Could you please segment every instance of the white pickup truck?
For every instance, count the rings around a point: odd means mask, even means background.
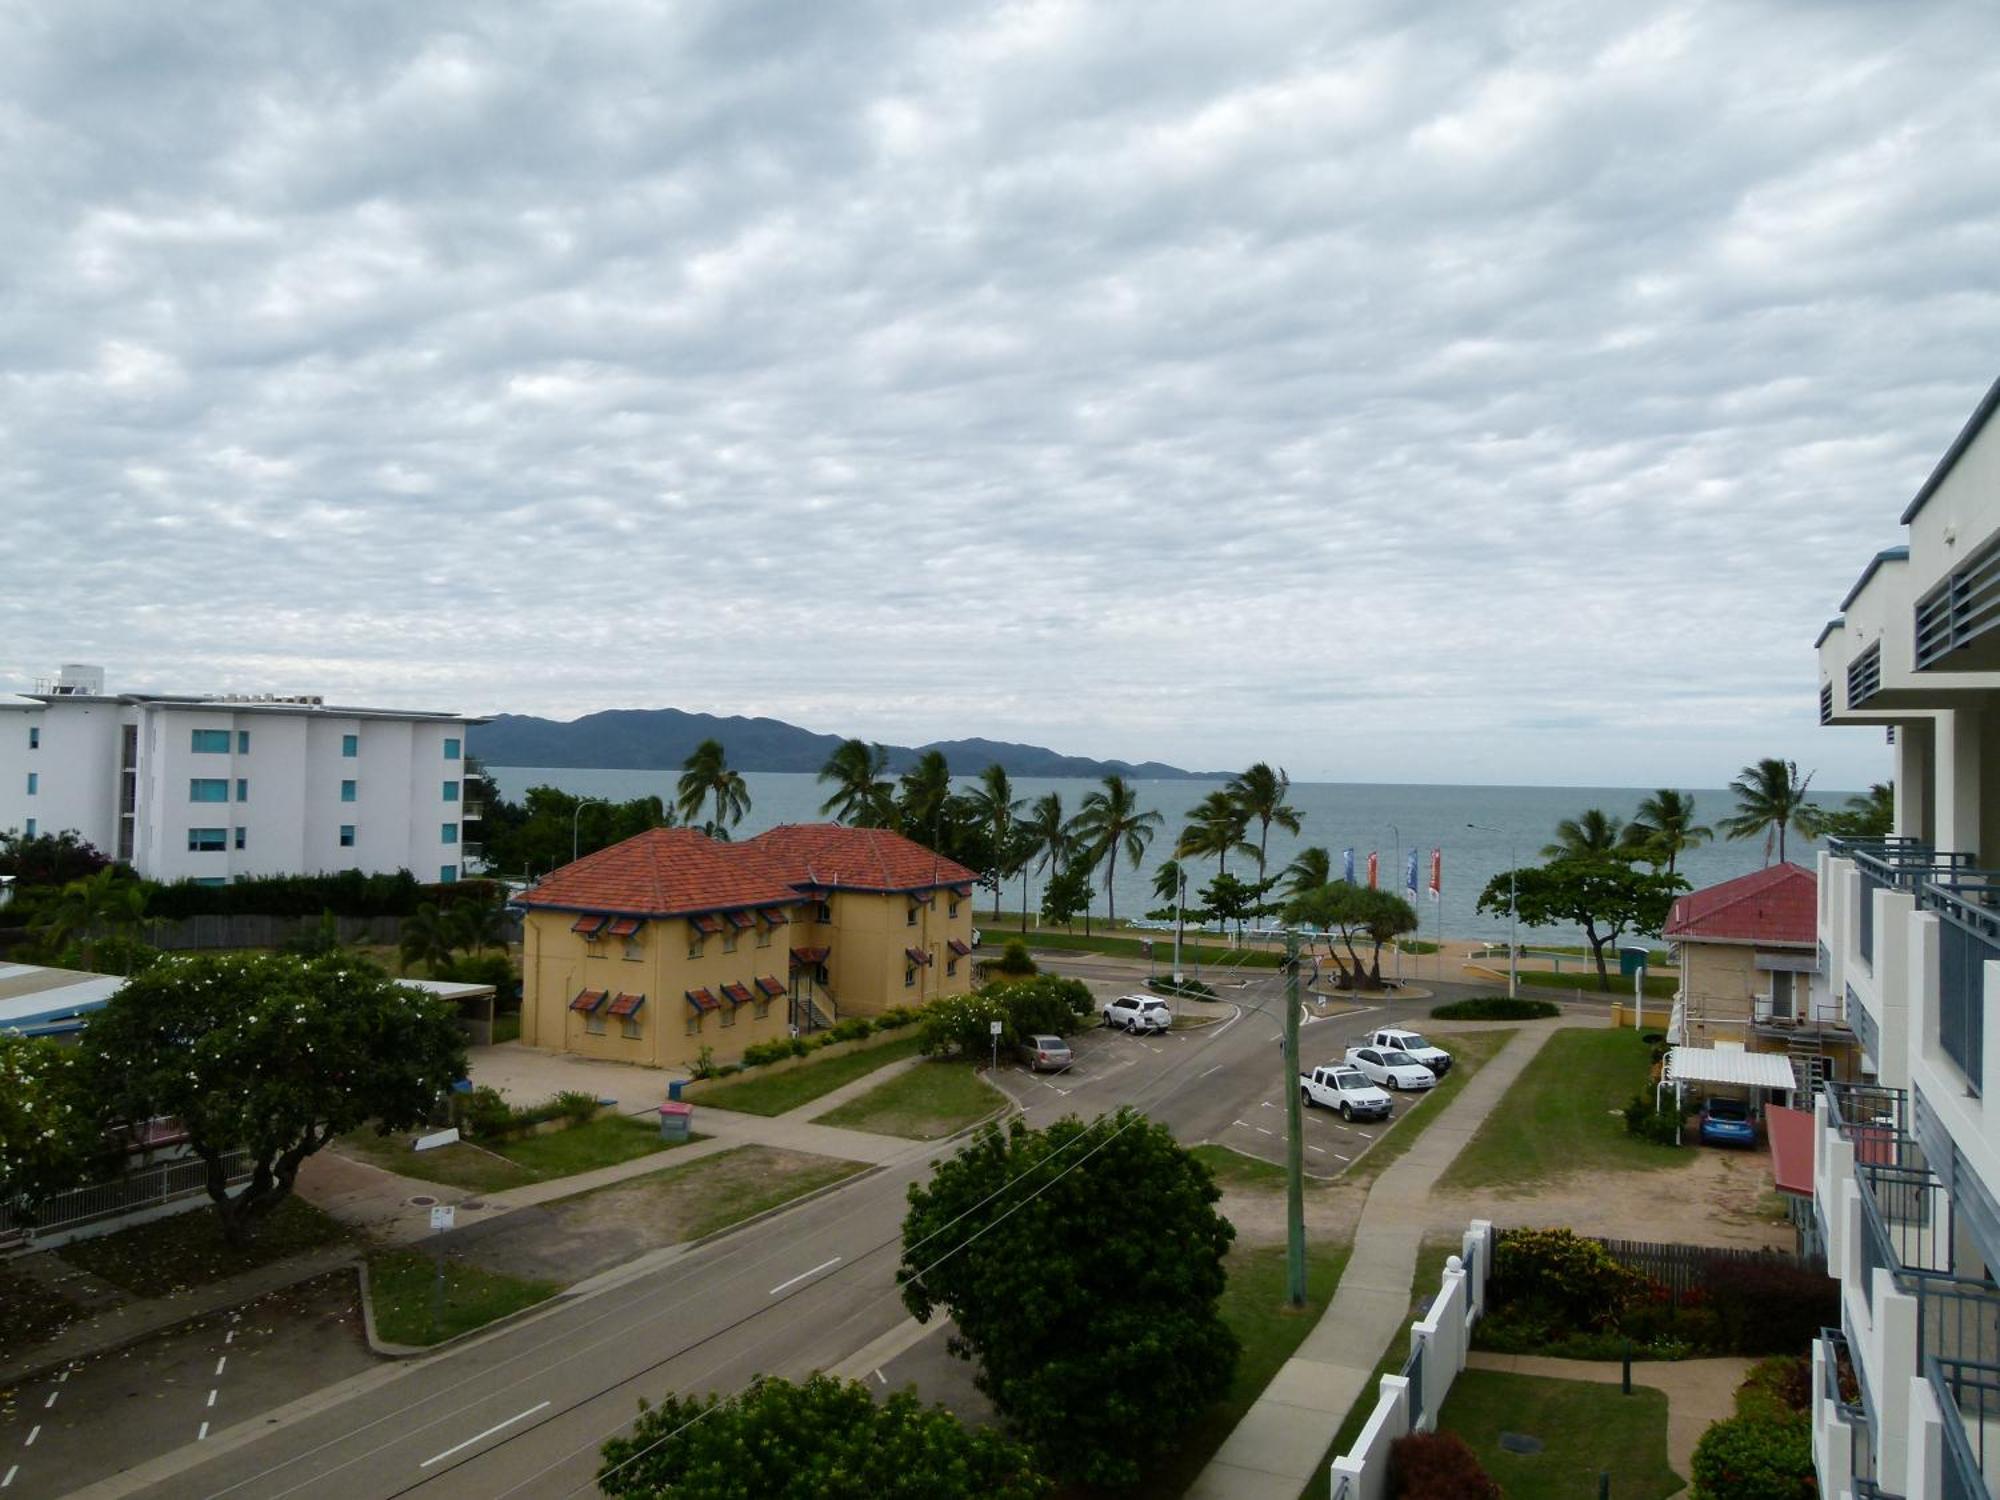
[[[1424,1090],[1434,1087],[1437,1081],[1435,1074],[1401,1050],[1366,1046],[1349,1048],[1344,1058],[1346,1063],[1362,1072],[1371,1081],[1391,1090]]]
[[[1419,1032],[1399,1028],[1386,1028],[1375,1031],[1363,1045],[1381,1049],[1402,1051],[1429,1070],[1441,1081],[1451,1067],[1453,1060],[1450,1054],[1428,1043]]]
[[[1172,1011],[1162,999],[1148,995],[1128,994],[1106,1002],[1102,1009],[1103,1024],[1136,1033],[1164,1033],[1171,1029]]]
[[[1309,1107],[1315,1105],[1338,1110],[1346,1120],[1386,1118],[1391,1112],[1392,1102],[1390,1095],[1374,1085],[1357,1069],[1343,1064],[1328,1064],[1299,1075],[1302,1102]]]

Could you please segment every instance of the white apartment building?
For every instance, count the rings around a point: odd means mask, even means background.
[[[1820,858],[1818,927],[1822,966],[1861,1046],[1873,1083],[1829,1084],[1815,1107],[1815,1203],[1832,1273],[1841,1281],[1841,1324],[1814,1347],[1813,1444],[1822,1493],[1827,1496],[2000,1497],[2000,1104],[2000,1027],[1984,1020],[2000,1001],[2000,425],[1997,381],[1901,516],[1905,540],[1870,559],[1818,641],[1822,723],[1870,726],[1892,739],[1896,797],[1892,837],[1838,842]]]
[[[0,698],[0,829],[31,835],[72,831],[149,879],[223,885],[241,877],[357,870],[374,874],[408,870],[422,882],[450,882],[477,863],[476,825],[482,810],[463,763],[466,728],[481,721],[456,714],[330,706],[315,697],[107,693],[101,668],[71,665],[24,695]]]

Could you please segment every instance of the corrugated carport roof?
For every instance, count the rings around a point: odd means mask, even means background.
[[[1754,1052],[1745,1050],[1687,1046],[1675,1046],[1669,1051],[1665,1073],[1666,1081],[1683,1084],[1717,1084],[1790,1090],[1795,1086],[1795,1079],[1788,1059],[1782,1054]]]

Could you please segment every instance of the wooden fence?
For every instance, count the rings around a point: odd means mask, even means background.
[[[1707,1287],[1711,1269],[1720,1264],[1752,1264],[1781,1265],[1825,1272],[1824,1260],[1804,1258],[1790,1251],[1723,1248],[1669,1243],[1638,1242],[1600,1238],[1607,1251],[1622,1265],[1679,1295]]]

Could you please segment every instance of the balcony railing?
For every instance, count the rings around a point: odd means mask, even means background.
[[[1862,1483],[1872,1483],[1875,1477],[1872,1431],[1864,1401],[1859,1389],[1859,1372],[1850,1354],[1844,1332],[1836,1328],[1822,1328],[1820,1337],[1823,1353],[1820,1395],[1847,1428],[1849,1435],[1849,1474],[1855,1482],[1857,1495]],[[1856,1388],[1851,1396],[1843,1383],[1843,1372]]]
[[[1990,1500],[2000,1493],[2000,1365],[1925,1357],[1924,1370],[1940,1410],[1948,1416],[1955,1412],[1959,1420],[1943,1422],[1944,1458],[1940,1493],[1944,1500]],[[1996,1441],[1987,1443],[1989,1432]]]
[[[1872,643],[1848,664],[1846,677],[1847,689],[1847,705],[1850,710],[1858,708],[1881,689],[1881,660],[1880,641]]]
[[[2000,625],[2000,547],[1988,544],[1926,594],[1914,606],[1914,662],[1918,671],[1941,667],[1951,669],[1956,665],[1947,659],[1955,652],[1972,644]]]
[[[1919,904],[1940,916],[1939,981],[1939,1046],[1960,1068],[1973,1092],[1983,1092],[1984,962],[2000,958],[2000,878],[1989,871],[1957,871],[1956,878],[1928,880],[1919,892]]]
[[[1853,860],[1860,878],[1860,900],[1857,927],[1857,948],[1872,973],[1875,963],[1873,893],[1884,887],[1915,892],[1928,880],[1954,880],[1971,872],[1973,856],[1940,850],[1907,835],[1876,838],[1836,839],[1828,841],[1832,853]]]

